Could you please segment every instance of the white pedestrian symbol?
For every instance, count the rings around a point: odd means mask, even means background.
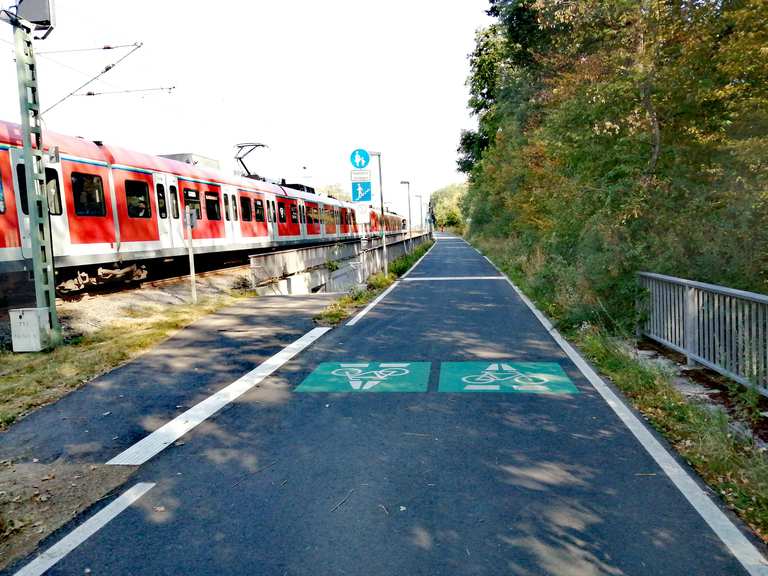
[[[360,154],[359,152],[355,152],[355,156],[354,160],[355,164],[358,168],[362,167],[364,164],[364,159]]]
[[[364,192],[363,188],[361,184],[358,184],[357,187],[357,197],[358,199],[363,198],[364,194]]]
[[[466,376],[461,379],[467,384],[464,389],[469,391],[473,390],[500,391],[503,382],[513,381],[508,385],[517,390],[541,392],[548,392],[551,390],[546,386],[548,379],[537,376],[527,375],[521,372],[512,365],[504,363],[492,363],[479,374]]]
[[[343,376],[347,378],[351,387],[356,390],[369,390],[380,384],[390,378],[397,376],[404,376],[410,373],[407,368],[411,363],[379,363],[379,370],[364,370],[370,366],[370,363],[341,363],[339,367],[331,373],[337,376]]]

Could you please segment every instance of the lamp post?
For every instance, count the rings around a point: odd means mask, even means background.
[[[382,245],[384,266],[384,273],[385,277],[388,276],[388,265],[387,254],[385,224],[384,201],[383,196],[382,176],[381,165],[381,153],[377,152],[369,151],[369,156],[376,156],[378,160],[378,166],[380,189],[380,220]]]
[[[410,186],[410,182],[404,180],[399,183],[402,184],[407,185],[408,203],[408,211],[409,233],[409,241],[412,236],[412,230],[411,207],[411,201]]]
[[[423,218],[423,200],[422,195],[414,195],[415,197],[419,199],[420,213],[420,220],[419,229],[421,232],[424,221]]]

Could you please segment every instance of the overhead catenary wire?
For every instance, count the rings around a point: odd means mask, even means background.
[[[98,92],[90,91],[82,93],[74,94],[74,96],[89,96],[112,95],[145,92],[167,91],[169,93],[176,89],[174,85],[169,87],[158,87],[138,89],[132,89]]]
[[[67,49],[44,51],[36,52],[37,55],[48,54],[70,53],[83,52],[106,50],[111,50],[123,48],[127,48],[136,46],[136,42],[131,44],[111,45],[105,45],[97,47],[83,48],[71,49]]]
[[[106,66],[101,72],[60,99],[52,105],[42,112],[45,114],[55,107],[69,98],[73,96],[78,92],[87,86],[92,83],[111,70],[136,51],[143,46],[143,43],[139,42],[133,45],[135,47],[131,50],[113,63]]]
[[[42,56],[40,53],[36,53],[36,55],[48,61],[85,77],[91,77],[93,73],[84,71],[64,63],[46,54]],[[105,80],[101,80],[102,83],[113,88],[121,88],[118,86]],[[0,38],[0,42],[4,43],[12,47],[16,47],[13,42]]]

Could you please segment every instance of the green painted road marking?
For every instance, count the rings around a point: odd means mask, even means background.
[[[423,392],[427,390],[431,362],[362,362],[332,363],[328,362],[320,364],[296,389],[297,392]]]
[[[579,391],[557,362],[502,362],[474,361],[472,362],[444,362],[441,366],[439,386],[439,392],[490,392],[513,393],[565,394],[579,393]]]

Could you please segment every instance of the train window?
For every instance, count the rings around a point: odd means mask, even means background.
[[[274,202],[272,201],[267,201],[267,213],[268,221],[270,222],[274,222],[275,220],[274,206]]]
[[[168,215],[166,200],[165,189],[163,184],[157,184],[156,187],[157,202],[158,206],[158,211],[160,218],[167,219]]]
[[[178,219],[180,216],[178,195],[178,191],[176,186],[172,185],[169,188],[169,193],[171,200],[172,215],[174,219]]]
[[[205,196],[206,216],[208,220],[221,220],[221,206],[219,200],[219,194],[215,192],[206,192]]]
[[[62,215],[62,210],[59,186],[58,174],[56,170],[49,168],[45,168],[46,178],[46,186],[50,215]]]
[[[71,173],[71,180],[75,212],[76,216],[106,216],[106,205],[104,195],[102,178],[98,175],[75,172]]]
[[[298,224],[298,214],[297,207],[295,204],[291,204],[290,207],[290,215],[291,223],[294,224]]]
[[[228,222],[230,220],[229,201],[229,196],[226,194],[224,194],[224,210],[225,218]]]
[[[2,214],[6,212],[6,206],[3,186],[2,177],[2,173],[0,173],[0,214]]]
[[[255,220],[258,222],[264,222],[265,218],[264,207],[262,199],[255,199]]]
[[[287,221],[286,207],[285,202],[278,202],[278,219],[280,223],[286,223]]]
[[[143,181],[130,180],[126,180],[124,186],[127,205],[127,212],[129,217],[134,218],[151,218],[151,211],[149,195],[149,189],[147,183]]]
[[[232,198],[231,206],[232,210],[232,219],[235,221],[239,220],[238,219],[237,196],[237,195],[233,195]]]
[[[46,188],[49,206],[49,212],[53,215],[58,215],[62,214],[61,202],[58,178],[58,174],[56,170],[51,168],[45,168],[46,180]],[[21,206],[24,214],[29,214],[25,169],[23,164],[17,164],[17,177],[19,185],[19,196],[21,200]]]
[[[202,218],[202,213],[201,206],[199,198],[199,194],[196,190],[186,189],[184,191],[185,205],[190,207],[190,209],[194,211],[198,220]]]
[[[252,221],[251,212],[251,205],[250,198],[244,196],[240,196],[242,221]]]

